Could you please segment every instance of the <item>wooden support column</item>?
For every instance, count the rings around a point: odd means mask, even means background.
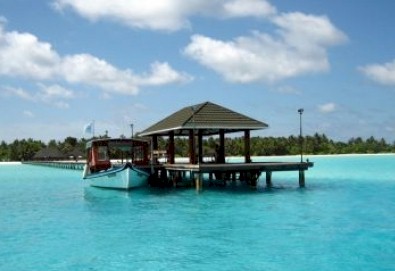
[[[203,131],[202,130],[198,130],[198,163],[203,163],[203,134],[202,136]]]
[[[301,188],[305,187],[305,171],[303,170],[299,170],[299,187],[301,187]]]
[[[195,174],[196,178],[195,176],[195,186],[197,191],[198,191],[202,190],[203,186],[203,182],[202,177],[203,179],[203,174],[200,172],[199,172]]]
[[[195,146],[194,130],[192,129],[193,130],[189,130],[189,158],[190,164],[196,164]]]
[[[250,151],[250,130],[245,130],[244,133],[244,149],[245,163],[249,163],[251,162]]]
[[[158,150],[158,137],[157,135],[153,135],[152,138],[151,144],[152,144],[150,152],[149,150],[150,156],[151,164],[157,164],[158,162],[158,156],[155,156],[153,152],[153,150]],[[158,170],[154,170],[152,166],[151,169],[154,180],[158,180],[159,177]]]
[[[219,132],[219,138],[220,142],[218,158],[218,163],[225,163],[225,134],[224,129],[220,129]]]
[[[156,150],[158,149],[158,137],[157,135],[153,135],[152,138],[153,149]]]
[[[175,162],[175,152],[174,135],[174,131],[171,131],[169,135],[169,139],[168,152],[168,161],[170,164],[174,164]]]
[[[270,171],[266,171],[266,186],[269,188],[273,187],[272,186],[272,172]]]

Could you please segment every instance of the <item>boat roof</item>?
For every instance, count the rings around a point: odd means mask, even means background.
[[[95,145],[101,145],[114,146],[127,145],[131,145],[136,142],[143,143],[148,143],[148,141],[140,138],[132,138],[134,139],[128,138],[99,138],[97,139],[93,139],[87,142],[86,145],[86,149],[88,149]]]

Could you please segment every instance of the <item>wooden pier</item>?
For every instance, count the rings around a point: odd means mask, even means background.
[[[142,131],[139,136],[151,139],[151,164],[137,167],[151,173],[150,185],[158,185],[171,183],[175,186],[180,182],[186,179],[195,184],[197,189],[201,189],[203,182],[203,175],[208,175],[209,181],[223,182],[241,180],[255,187],[262,173],[266,173],[266,187],[272,187],[272,172],[289,171],[299,172],[299,187],[305,187],[305,171],[315,164],[309,161],[303,162],[303,157],[301,152],[301,162],[252,162],[250,136],[251,131],[268,128],[268,124],[254,119],[221,106],[210,102],[199,104],[185,107]],[[226,153],[225,134],[242,133],[244,138],[243,163],[226,163]],[[188,137],[188,157],[189,163],[175,163],[176,154],[175,137]],[[61,168],[83,170],[84,163],[69,161],[65,162],[29,162],[33,164]],[[213,162],[207,162],[204,158],[209,156],[203,147],[203,137],[212,136],[217,137]],[[166,149],[159,149],[159,138],[167,138]],[[165,157],[166,162],[162,164],[158,162],[161,157]]]
[[[203,174],[209,174],[209,182],[216,181],[220,181],[226,184],[226,181],[235,181],[237,180],[244,181],[252,186],[256,186],[259,178],[264,171],[266,175],[266,187],[272,187],[272,172],[294,171],[299,173],[299,187],[305,187],[305,171],[314,166],[314,162],[252,162],[250,163],[224,163],[220,164],[214,163],[210,163],[190,164],[184,163],[164,164],[160,167],[156,167],[156,175],[155,179],[159,180],[164,178],[173,183],[174,186],[186,179],[195,184],[196,189],[201,189],[203,185]]]
[[[203,186],[203,175],[208,173],[208,179],[209,183],[220,182],[225,185],[227,181],[240,181],[245,182],[251,186],[257,186],[257,182],[263,173],[265,173],[266,181],[266,187],[273,187],[272,178],[273,172],[295,171],[299,173],[299,187],[305,187],[305,171],[314,166],[314,162],[252,162],[250,163],[202,163],[198,164],[180,163],[168,164],[168,163],[145,166],[139,166],[140,169],[153,173],[150,179],[150,184],[154,186],[159,186],[164,183],[169,184],[175,187],[187,180],[191,186],[195,186],[199,191]],[[22,163],[24,164],[74,170],[83,170],[85,162],[67,161],[30,161]]]
[[[80,170],[82,171],[84,167],[85,163],[86,162],[70,161],[25,161],[27,162],[23,162],[23,164],[35,165],[40,166],[51,167],[65,169]]]

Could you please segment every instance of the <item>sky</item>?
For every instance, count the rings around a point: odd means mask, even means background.
[[[391,144],[395,139],[395,0],[313,0],[160,0],[38,0],[0,0],[0,141],[11,142],[16,139],[61,140],[69,136],[79,138],[91,136],[84,133],[84,127],[94,121],[95,135],[130,136],[132,123],[134,132],[139,132],[184,107],[209,101],[269,124],[269,129],[252,132],[251,136],[287,136],[299,134],[299,108],[303,108],[302,125],[304,135],[324,134],[335,141],[346,141],[354,137],[385,139]]]

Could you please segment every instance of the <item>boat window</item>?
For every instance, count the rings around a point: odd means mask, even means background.
[[[133,147],[134,161],[143,161],[145,157],[144,156],[144,150],[142,146],[135,146]]]
[[[108,153],[108,151],[107,146],[99,146],[98,149],[98,160],[100,161],[104,161],[109,160]]]

